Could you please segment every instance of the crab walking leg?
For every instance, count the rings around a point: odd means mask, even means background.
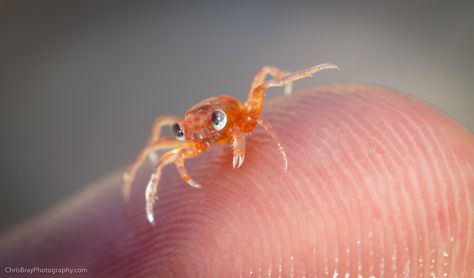
[[[250,92],[254,91],[253,90],[264,82],[266,77],[269,75],[275,78],[281,78],[291,73],[290,72],[284,71],[283,71],[275,67],[269,66],[265,66],[260,69],[255,75],[253,81],[251,85]],[[287,94],[291,93],[291,87],[292,83],[290,83],[285,86],[285,93]]]
[[[245,151],[246,143],[245,134],[238,128],[234,128],[232,132],[233,155],[233,169],[236,169],[242,166],[243,163],[245,158]]]
[[[339,69],[337,65],[331,64],[321,64],[313,67],[295,72],[292,73],[282,78],[277,78],[270,80],[267,82],[268,86],[267,88],[272,87],[279,87],[298,80],[301,79],[312,76],[312,74],[328,69]]]
[[[283,165],[283,169],[286,174],[288,167],[288,162],[286,152],[284,148],[269,122],[261,118],[257,119],[257,123],[263,127],[265,131],[269,134],[278,146],[280,152],[282,156],[284,164]]]
[[[172,116],[161,116],[157,118],[156,118],[154,122],[151,130],[151,134],[149,140],[149,144],[155,141],[160,138],[161,132],[162,127],[167,126],[173,125],[175,123],[181,120],[180,118]]]
[[[178,141],[172,136],[166,136],[153,141],[148,144],[139,154],[136,159],[134,163],[128,167],[123,176],[124,183],[122,189],[122,193],[126,200],[128,200],[130,195],[131,187],[133,183],[136,173],[143,164],[146,159],[149,155],[161,150],[169,149],[173,148],[177,148],[183,145],[183,142]]]
[[[161,116],[156,118],[152,126],[151,133],[147,145],[139,154],[136,160],[132,165],[128,167],[123,176],[124,184],[122,188],[122,193],[126,200],[130,199],[129,198],[131,187],[136,173],[139,168],[144,162],[147,157],[153,162],[156,162],[157,159],[156,152],[160,150],[174,148],[178,147],[180,142],[173,137],[167,137],[159,141],[161,134],[161,130],[163,126],[171,125],[180,120],[180,118],[172,116]]]
[[[293,82],[304,78],[309,77],[313,74],[323,70],[330,69],[339,69],[336,65],[332,64],[321,64],[316,66],[306,69],[291,73],[282,77],[269,80],[263,83],[250,92],[248,99],[245,104],[247,111],[252,118],[256,118],[260,115],[262,108],[266,89],[273,87],[279,87],[287,85]]]
[[[181,120],[180,118],[172,116],[161,116],[156,118],[152,126],[151,132],[148,143],[149,144],[159,139],[161,134],[161,129],[165,126],[170,126],[177,122]],[[158,158],[155,152],[151,152],[148,157],[154,164],[156,162]]]
[[[174,162],[178,154],[182,150],[179,148],[169,151],[161,156],[154,173],[152,174],[146,187],[145,195],[146,203],[146,212],[147,218],[150,224],[154,224],[154,213],[153,215],[154,204],[157,198],[157,191],[160,178],[163,167],[170,163]]]
[[[186,183],[192,187],[197,188],[201,188],[201,186],[196,182],[192,179],[190,177],[185,167],[184,163],[185,159],[197,156],[201,153],[201,151],[193,148],[182,148],[177,155],[176,159],[175,160],[175,164],[181,177]]]

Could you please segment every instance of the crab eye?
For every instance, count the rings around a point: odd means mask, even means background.
[[[211,120],[213,127],[218,131],[222,130],[226,125],[227,121],[227,117],[225,112],[219,108],[212,113]]]
[[[180,127],[178,123],[174,123],[171,127],[171,131],[174,136],[175,136],[177,140],[182,141],[184,141],[185,137],[184,136],[184,132]]]

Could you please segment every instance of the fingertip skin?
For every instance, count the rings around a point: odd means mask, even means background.
[[[173,165],[164,169],[155,210],[155,225],[148,225],[145,215],[144,188],[152,169],[148,166],[141,169],[134,185],[130,202],[125,202],[121,195],[119,174],[111,177],[34,221],[4,236],[0,243],[0,262],[4,265],[37,265],[47,267],[69,265],[87,268],[90,275],[181,277],[324,277],[328,276],[399,277],[473,277],[474,247],[474,138],[471,132],[432,107],[398,92],[371,85],[346,84],[314,87],[293,94],[289,97],[276,97],[265,104],[263,117],[272,124],[288,155],[288,172],[284,174],[279,149],[261,128],[247,137],[245,161],[240,169],[232,170],[232,153],[229,146],[213,147],[197,158],[186,161],[191,176],[203,189],[192,188],[183,183]]]

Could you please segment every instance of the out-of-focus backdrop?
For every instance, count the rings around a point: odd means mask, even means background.
[[[384,85],[404,91],[441,109],[474,131],[474,73],[474,6],[468,2],[434,1],[315,1],[277,1],[191,2],[167,1],[172,3],[130,1],[126,4],[86,1],[1,1],[0,6],[0,186],[0,232],[49,207],[93,181],[131,162],[146,140],[154,117],[165,114],[182,115],[186,109],[203,98],[229,92],[243,102],[254,73],[263,65],[273,65],[289,70],[297,70],[323,62],[332,62],[341,66],[341,71],[325,72],[295,84],[296,89],[316,84],[338,82],[366,82]],[[282,93],[280,89],[272,89],[269,95]]]

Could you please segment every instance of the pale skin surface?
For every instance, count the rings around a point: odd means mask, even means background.
[[[3,272],[4,266],[87,267],[89,276],[131,277],[136,276],[171,277],[333,277],[356,276],[369,277],[444,277],[473,277],[474,245],[474,139],[472,133],[442,114],[417,101],[378,87],[358,85],[340,85],[313,88],[267,101],[263,115],[271,124],[285,147],[288,157],[288,173],[282,173],[279,151],[260,127],[247,138],[245,163],[237,170],[232,169],[232,152],[230,146],[216,146],[186,162],[189,172],[203,187],[199,189],[188,187],[171,164],[163,169],[160,185],[160,200],[155,207],[156,223],[153,227],[147,223],[144,209],[143,186],[134,186],[128,203],[122,199],[120,173],[94,184],[83,193],[67,201],[59,207],[2,237],[0,241],[0,264]],[[152,169],[148,165],[138,172],[136,184],[146,184]]]

